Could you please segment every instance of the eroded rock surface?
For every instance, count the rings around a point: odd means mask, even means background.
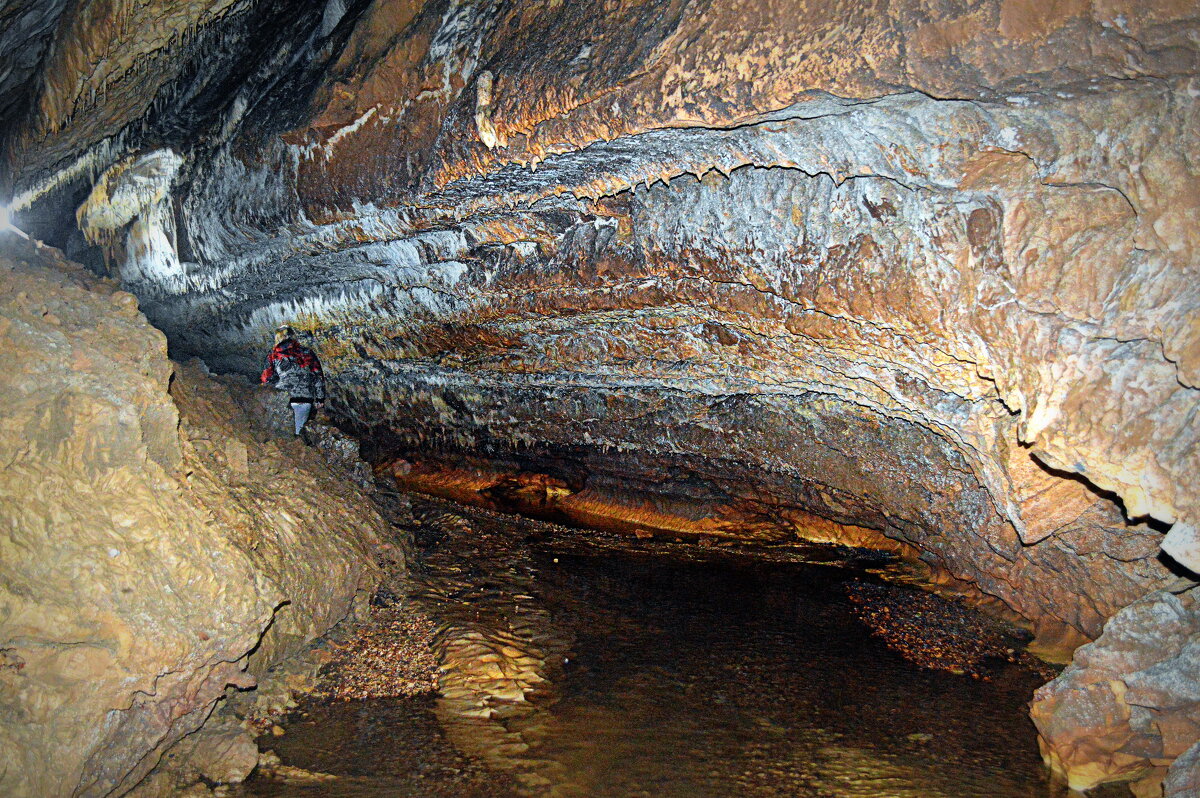
[[[343,423],[375,441],[377,455],[445,473],[468,461],[519,479],[543,479],[571,511],[734,533],[828,524],[828,530],[873,530],[914,551],[959,588],[1003,603],[1061,655],[1099,634],[1106,619],[1150,591],[1178,586],[1159,549],[1193,572],[1200,568],[1200,321],[1200,168],[1200,16],[1193,2],[1038,3],[1000,0],[933,6],[912,0],[857,5],[816,0],[471,3],[459,0],[212,2],[145,5],[86,2],[59,29],[80,48],[55,48],[6,74],[0,96],[38,99],[7,139],[5,159],[21,222],[52,233],[96,266],[112,269],[179,353],[201,356],[211,369],[253,374],[278,322],[306,329],[331,373]],[[37,12],[17,0],[28,42],[41,43],[57,4]]]
[[[325,467],[316,454],[268,429],[246,385],[210,378],[198,364],[175,366],[166,358],[166,339],[140,315],[135,298],[46,250],[16,246],[9,237],[0,261],[0,326],[5,344],[0,355],[0,515],[4,520],[0,552],[0,791],[12,796],[103,795],[125,792],[147,774],[165,750],[201,725],[230,685],[250,688],[265,668],[297,650],[349,613],[361,590],[371,588],[374,571],[366,547],[383,523],[365,499]]]
[[[1190,748],[1173,763],[1163,785],[1165,798],[1182,798],[1200,793],[1200,741]]]
[[[1162,591],[1141,598],[1111,618],[1098,640],[1079,649],[1067,671],[1036,692],[1031,714],[1041,736],[1043,752],[1052,768],[1066,777],[1073,788],[1085,790],[1109,780],[1145,777],[1175,762],[1169,778],[1176,786],[1167,789],[1170,796],[1195,778],[1195,756],[1181,756],[1200,740],[1200,610],[1193,590],[1179,597]]]

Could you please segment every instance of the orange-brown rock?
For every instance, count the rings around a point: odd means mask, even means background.
[[[943,578],[1001,602],[1062,656],[1147,592],[1185,587],[1175,566],[1200,570],[1200,281],[1196,280],[1200,222],[1200,14],[1193,2],[979,0],[971,3],[685,0],[481,3],[390,0],[269,4],[163,3],[159,28],[115,24],[149,18],[144,5],[81,3],[79,53],[115,53],[104,65],[54,48],[40,66],[1,71],[0,99],[19,81],[38,83],[36,107],[4,152],[22,222],[119,274],[178,352],[200,356],[214,370],[253,374],[275,324],[290,322],[309,332],[330,370],[342,421],[366,437],[376,457],[533,476],[497,486],[514,499],[573,507],[578,517],[755,535],[761,530],[729,508],[876,532],[926,559]],[[79,215],[104,252],[85,249],[72,225]],[[191,34],[156,51],[165,29]],[[22,19],[42,19],[21,0]]]
[[[585,528],[610,530],[641,535],[766,542],[800,540],[875,549],[915,557],[918,549],[887,537],[877,530],[843,524],[794,508],[784,509],[754,501],[724,503],[692,497],[683,498],[649,491],[639,492],[627,485],[573,489],[563,479],[535,472],[508,473],[486,462],[454,467],[433,463],[416,464],[401,460],[389,464],[385,469],[403,489],[452,499],[460,502],[566,522]]]
[[[271,432],[251,392],[243,383],[213,380],[198,364],[175,366],[166,357],[166,339],[139,314],[134,298],[47,250],[17,243],[9,236],[0,255],[0,392],[5,397],[0,414],[0,605],[0,791],[9,796],[104,795],[128,791],[176,741],[200,727],[229,686],[252,687],[267,667],[299,649],[350,612],[358,595],[374,583],[367,544],[383,523],[367,501],[300,444]]]
[[[1122,610],[1107,623],[1103,634],[1094,642],[1079,649],[1066,672],[1036,692],[1031,713],[1039,731],[1043,754],[1053,770],[1065,777],[1072,789],[1086,790],[1107,781],[1137,779],[1174,764],[1166,774],[1170,786],[1166,795],[1186,795],[1186,784],[1195,784],[1195,753],[1183,756],[1200,741],[1200,612],[1192,592],[1179,597],[1166,593],[1152,593]]]

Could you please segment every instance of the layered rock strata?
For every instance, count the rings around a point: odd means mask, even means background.
[[[700,25],[743,33],[750,22],[713,3],[691,16],[656,13],[634,49],[620,51],[608,11],[571,9],[544,30],[546,43],[521,49],[530,69],[505,70],[511,44],[527,41],[519,13],[378,4],[357,27],[308,136],[256,143],[246,156],[221,155],[193,175],[181,214],[197,265],[129,271],[149,313],[181,347],[220,367],[250,371],[270,325],[308,318],[362,429],[389,417],[407,451],[441,440],[454,453],[510,458],[523,449],[576,462],[642,446],[644,413],[619,415],[627,436],[560,432],[595,413],[572,393],[611,394],[618,405],[661,393],[676,406],[657,422],[684,428],[711,403],[762,402],[782,417],[815,400],[813,414],[889,428],[876,445],[857,444],[856,458],[870,460],[886,438],[926,434],[941,454],[916,469],[896,469],[872,486],[844,469],[819,467],[825,479],[785,474],[805,500],[776,501],[903,538],[1061,637],[1090,637],[1116,608],[1171,577],[1152,560],[1157,532],[1121,517],[1173,523],[1171,551],[1187,563],[1195,465],[1190,324],[1197,303],[1188,252],[1196,181],[1184,158],[1197,126],[1186,34],[1195,20],[1166,8],[1124,19],[1119,10],[1025,19],[1015,9],[980,9],[959,32],[997,25],[996,56],[899,6],[892,21],[842,19],[826,32],[829,50],[857,69],[794,76],[811,45],[789,33],[770,48],[748,37],[729,51],[749,74],[771,78],[716,104],[723,69],[697,57]],[[979,507],[931,518],[929,509],[887,494],[901,472],[935,496],[942,469],[969,473],[954,495]],[[601,106],[551,86],[521,92],[531,103],[503,99],[504,77],[605,87],[627,123],[618,130],[598,118]],[[678,98],[664,89],[655,115],[632,99],[660,69],[711,79]],[[1059,567],[1026,566],[1025,560],[1074,561],[1082,549],[1098,591],[1065,585],[1058,598],[1043,596]],[[869,43],[870,69],[849,54],[849,30],[867,26]],[[640,460],[711,455],[703,446],[656,447]],[[971,97],[961,102],[882,90],[888,82]],[[1073,525],[1114,531],[1060,553]],[[745,432],[750,449],[789,438],[787,427]],[[1141,53],[1117,70],[1112,48],[1133,37]],[[1094,37],[1092,56],[1064,47],[1070,30]],[[404,107],[382,107],[384,88],[416,92]],[[952,526],[974,530],[934,547],[921,541]],[[929,45],[902,55],[892,44],[901,31]],[[134,226],[125,249],[149,252],[149,232]],[[555,55],[585,32],[581,53],[564,66]],[[737,420],[709,423],[716,448]],[[536,141],[553,130],[563,143],[541,152]],[[394,23],[403,33],[385,41],[371,35]],[[536,401],[545,405],[537,419],[521,412]],[[442,88],[415,91],[441,75]],[[793,467],[780,457],[768,474]],[[627,461],[616,478],[636,478]]]
[[[166,340],[138,311],[136,298],[46,250],[16,244],[10,235],[0,261],[0,329],[5,343],[0,358],[0,519],[0,792],[14,796],[122,794],[138,782],[173,744],[202,725],[228,687],[250,688],[268,666],[295,652],[349,613],[375,574],[366,548],[383,524],[368,502],[299,444],[271,432],[250,390],[239,382],[213,380],[200,365],[175,366],[166,357]]]
[[[212,369],[252,374],[278,322],[302,326],[330,368],[345,424],[374,439],[380,460],[404,457],[447,472],[467,461],[500,472],[541,475],[581,511],[621,505],[628,516],[678,519],[685,505],[770,519],[785,530],[814,515],[838,529],[872,529],[914,550],[958,584],[1001,601],[1061,653],[1096,635],[1119,608],[1199,567],[1200,292],[1198,287],[1200,14],[1190,2],[1035,3],[1001,0],[930,6],[911,0],[853,5],[816,0],[472,3],[456,0],[295,3],[272,44],[235,69],[228,47],[202,59],[194,31],[237,51],[271,3],[174,4],[162,20],[181,37],[159,49],[152,32],[83,24],[85,53],[120,53],[111,64],[157,64],[124,51],[180,55],[170,69],[115,73],[48,51],[45,70],[11,71],[45,86],[33,123],[9,136],[7,166],[23,221],[57,231],[74,210],[101,257],[72,232],[68,242],[119,274],[178,352],[202,356]],[[101,21],[140,19],[141,7],[84,3]]]

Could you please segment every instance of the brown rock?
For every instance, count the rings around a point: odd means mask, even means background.
[[[1098,640],[1077,650],[1073,663],[1060,676],[1036,692],[1031,714],[1039,732],[1043,756],[1054,771],[1065,777],[1073,789],[1085,790],[1110,780],[1139,778],[1179,758],[1200,739],[1200,609],[1192,592],[1179,597],[1160,591],[1140,599],[1111,618]],[[1185,758],[1170,778],[1177,778],[1191,766]]]
[[[0,513],[7,521],[0,536],[0,652],[0,792],[11,796],[98,795],[129,790],[174,743],[201,726],[229,685],[251,687],[256,673],[296,650],[348,613],[356,596],[374,578],[365,543],[383,524],[370,506],[295,442],[261,445],[269,433],[234,401],[245,388],[214,382],[197,367],[179,367],[168,395],[172,366],[165,356],[165,340],[141,316],[115,315],[108,300],[79,287],[36,251],[17,248],[18,268],[0,270],[0,315],[12,322],[0,355]],[[257,482],[225,464],[224,449],[205,449],[214,441],[240,441],[253,458]],[[50,324],[17,295],[59,301],[61,324]],[[212,770],[228,776],[245,763],[246,744],[232,739],[219,760],[238,768]],[[15,252],[6,249],[0,258],[12,264]]]
[[[241,783],[259,763],[259,753],[253,735],[244,729],[233,727],[211,729],[207,727],[196,733],[196,741],[186,741],[180,745],[184,750],[180,752],[186,759],[189,768],[193,769],[210,782],[221,784]]]

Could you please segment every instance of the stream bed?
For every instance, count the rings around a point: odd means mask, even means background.
[[[1020,653],[1020,640],[1005,628],[960,604],[886,580],[888,563],[872,553],[827,546],[755,548],[646,540],[561,529],[553,525],[432,501],[417,504],[417,582],[396,607],[417,606],[434,620],[439,693],[354,700],[308,699],[282,723],[283,735],[262,740],[298,778],[259,774],[244,785],[245,796],[329,796],[645,796],[649,797],[792,796],[823,798],[992,798],[1068,795],[1043,769],[1025,703],[1048,675]]]

